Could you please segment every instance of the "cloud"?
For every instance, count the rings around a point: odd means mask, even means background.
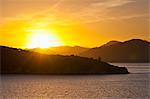
[[[114,14],[121,13],[122,13],[122,7],[125,11],[126,8],[127,10],[128,11],[129,8],[128,5],[132,4],[136,4],[134,5],[139,6],[139,2],[141,2],[141,1],[133,0],[81,0],[83,1],[78,0],[72,1],[74,0],[63,0],[60,2],[56,4],[58,5],[56,5],[45,12],[45,17],[54,16],[56,20],[54,21],[63,21],[60,23],[66,22],[75,21],[73,20],[78,21],[82,23],[86,23],[98,21],[103,21],[116,20],[116,17],[118,20],[125,19],[130,19],[132,17],[141,17],[146,15],[146,13],[143,14],[139,13],[132,13],[128,14],[128,12],[124,15],[115,16],[117,15]],[[143,4],[144,6],[146,5],[146,1],[142,1],[144,2]],[[113,10],[116,9],[117,9],[118,7],[118,10]],[[135,8],[134,11],[136,10]]]
[[[143,13],[145,9],[147,9],[148,6],[146,6],[147,2],[145,1],[144,0],[141,4],[141,1],[131,0],[106,0],[105,2],[103,1],[104,2],[98,1],[100,2],[95,2],[91,3],[88,7],[85,7],[87,8],[79,11],[80,12],[74,13],[73,12],[73,16],[77,17],[78,21],[80,19],[82,19],[80,20],[88,23],[90,22],[101,21],[107,21],[111,20],[110,21],[118,19],[118,20],[125,19],[131,19],[133,17],[140,17],[144,16],[143,17],[147,15],[147,13]],[[137,5],[137,7],[141,6],[139,10],[139,8],[135,8]],[[135,6],[134,8],[131,6]],[[134,9],[130,9],[130,7],[132,8]],[[131,12],[132,10],[132,14]],[[129,12],[131,13],[128,13]]]
[[[31,13],[17,17],[12,17],[12,19],[27,20],[31,20],[36,22],[41,21],[48,22],[52,24],[54,23],[59,24],[70,24],[73,22],[88,23],[98,21],[112,21],[117,19],[118,20],[129,19],[139,17],[143,17],[147,15],[147,13],[142,9],[147,9],[148,6],[146,6],[148,0],[51,0],[54,2],[49,2],[46,0],[40,1],[42,0],[38,0],[38,4],[42,1],[41,6],[45,7],[44,6],[44,4],[49,3],[49,5],[47,4],[48,7],[47,7],[42,10],[34,11],[34,13]],[[30,4],[27,3],[26,5],[24,4],[22,5],[26,6]],[[29,0],[33,3],[36,1]],[[23,0],[22,3],[18,3],[20,4],[24,3],[23,1],[25,0]],[[129,8],[132,7],[132,9]],[[10,0],[5,0],[8,1]]]
[[[104,2],[97,2],[92,4],[92,6],[100,7],[107,8],[121,6],[129,3],[136,2],[132,0],[107,0]]]

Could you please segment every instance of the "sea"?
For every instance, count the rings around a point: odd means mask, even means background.
[[[1,75],[0,78],[0,99],[150,99],[150,63],[109,63],[111,64],[122,67],[127,67],[130,73],[131,74],[123,74],[103,75]]]

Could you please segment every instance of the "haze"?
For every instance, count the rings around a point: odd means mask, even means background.
[[[33,31],[37,31],[41,30],[44,31],[48,31],[58,39],[53,42],[58,44],[63,45],[75,46],[75,45],[87,47],[93,47],[98,46],[111,40],[116,40],[123,41],[134,38],[149,40],[148,36],[149,32],[148,28],[149,18],[148,20],[149,15],[148,8],[149,4],[149,0],[0,0],[0,40],[1,38],[0,44],[3,45],[24,48],[26,48],[30,42],[29,39],[33,34],[36,34],[36,32],[30,32]],[[46,42],[48,44],[52,42]]]

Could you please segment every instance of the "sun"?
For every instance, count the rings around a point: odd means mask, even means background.
[[[46,48],[51,47],[63,45],[62,44],[60,41],[53,33],[46,30],[30,30],[31,34],[32,34],[29,39],[28,41],[27,48]]]

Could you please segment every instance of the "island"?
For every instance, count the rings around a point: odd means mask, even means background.
[[[100,57],[102,61],[113,63],[148,63],[150,62],[149,57],[150,42],[142,39],[132,39],[122,42],[118,41],[114,41],[114,40],[102,45],[98,46],[99,47],[89,48],[78,46],[64,46],[50,47],[42,49],[43,48],[38,48],[28,49],[31,51],[37,52],[42,54],[55,55],[74,55],[78,56],[91,58],[98,59]]]
[[[129,73],[126,67],[122,67],[114,66],[100,60],[101,59],[96,59],[83,57],[72,55],[65,56],[61,55],[53,55],[41,54],[36,52],[14,48],[4,46],[0,46],[1,52],[1,69],[0,73],[3,74],[57,74],[80,74],[78,75],[83,74],[127,74]]]
[[[123,42],[115,41],[111,41],[99,47],[93,48],[85,51],[79,54],[79,56],[84,57],[89,57],[89,58],[91,57],[95,59],[98,59],[96,58],[101,57],[101,60],[112,63],[148,63],[150,62],[149,57],[150,53],[149,55],[150,47],[150,42],[145,40],[139,39],[130,39],[132,40],[128,40]]]

